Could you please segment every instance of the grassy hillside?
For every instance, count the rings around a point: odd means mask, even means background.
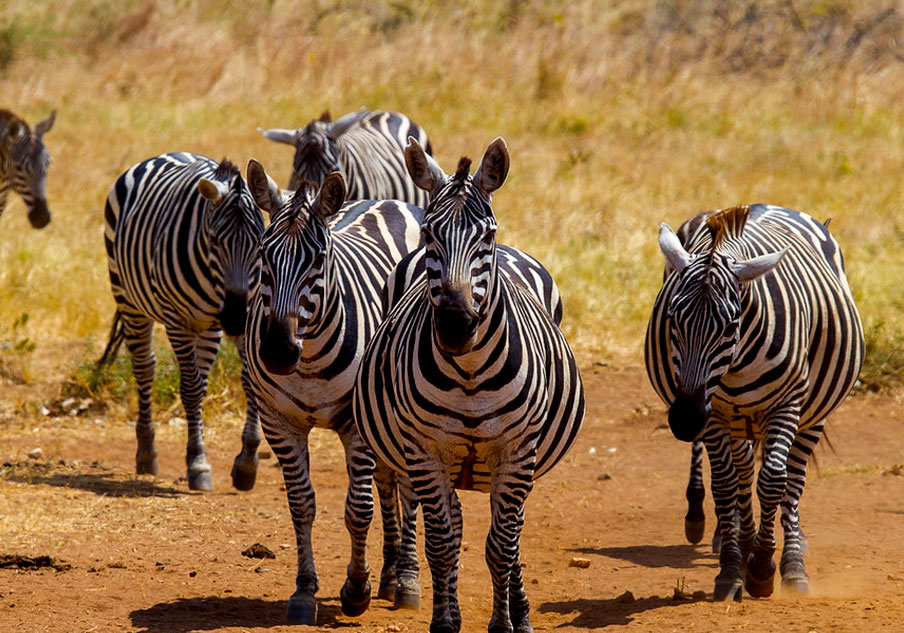
[[[254,156],[283,181],[289,176],[291,149],[262,139],[255,128],[301,126],[328,108],[335,116],[362,106],[405,111],[430,133],[440,164],[450,170],[463,153],[477,159],[495,135],[505,136],[512,156],[510,179],[495,198],[501,240],[529,251],[547,264],[561,285],[566,307],[565,331],[585,362],[641,363],[644,327],[661,278],[662,259],[655,238],[660,221],[676,225],[700,209],[756,202],[774,203],[833,218],[831,227],[845,250],[849,275],[871,341],[866,380],[874,388],[893,387],[904,370],[904,292],[904,219],[900,181],[904,159],[904,11],[898,2],[823,0],[721,2],[709,1],[576,0],[561,8],[540,0],[465,0],[461,2],[272,0],[264,3],[188,0],[7,0],[0,8],[0,104],[35,122],[57,107],[57,126],[45,137],[54,159],[48,185],[53,221],[42,233],[28,228],[21,201],[12,197],[0,227],[0,355],[26,379],[28,346],[86,339],[85,359],[102,347],[113,310],[102,245],[102,202],[116,176],[137,160],[165,151],[190,150],[244,164]],[[59,360],[74,367],[80,357]]]

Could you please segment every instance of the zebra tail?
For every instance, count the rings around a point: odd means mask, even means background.
[[[124,327],[120,311],[116,310],[107,345],[102,355],[96,362],[97,369],[101,369],[106,365],[110,364],[115,358],[124,339]]]

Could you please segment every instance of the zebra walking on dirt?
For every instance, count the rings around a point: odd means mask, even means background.
[[[431,195],[423,227],[425,270],[389,309],[362,361],[354,396],[355,420],[364,439],[380,458],[410,478],[425,516],[426,550],[433,581],[432,632],[458,631],[462,624],[456,588],[462,529],[461,507],[455,489],[489,491],[493,519],[486,544],[486,556],[493,582],[493,611],[489,631],[530,631],[529,608],[521,570],[520,537],[524,521],[524,502],[537,478],[552,468],[572,446],[584,417],[584,395],[579,373],[572,353],[547,306],[553,279],[546,273],[529,284],[499,263],[491,195],[505,182],[510,159],[503,139],[493,141],[472,177],[469,159],[463,158],[451,178],[412,140],[406,150],[406,160],[414,181]]]
[[[151,388],[156,363],[151,343],[154,322],[163,323],[180,367],[180,394],[188,425],[187,468],[190,490],[212,490],[211,470],[204,445],[201,406],[206,393],[208,373],[220,346],[221,331],[238,340],[245,332],[248,292],[256,286],[259,277],[258,242],[264,228],[263,218],[236,166],[224,159],[221,163],[197,154],[169,153],[140,162],[122,174],[111,189],[105,205],[105,240],[112,290],[117,308],[110,339],[99,365],[112,357],[123,339],[130,352],[139,395],[136,466],[139,473],[157,473],[158,469],[151,412]],[[254,486],[260,439],[255,402],[249,391],[246,365],[243,361],[242,381],[247,399],[247,418],[243,433],[243,450],[236,458],[232,474],[234,487],[246,491]],[[241,355],[241,342],[235,341]]]
[[[29,221],[33,227],[39,229],[44,227],[50,222],[51,216],[48,208],[46,190],[46,180],[49,166],[51,161],[49,153],[43,142],[43,137],[53,126],[56,114],[55,110],[44,120],[37,124],[33,130],[24,120],[7,110],[0,109],[0,216],[5,209],[10,188],[20,195],[27,209]]]
[[[393,112],[364,110],[344,115],[334,122],[327,111],[303,128],[259,130],[269,140],[296,146],[293,169],[288,188],[294,190],[305,180],[320,185],[331,172],[337,171],[342,174],[346,184],[346,200],[373,199],[398,199],[423,208],[427,203],[427,195],[412,182],[405,166],[404,149],[408,137],[412,136],[432,154],[430,143],[425,132],[405,115]]]
[[[862,328],[846,277],[840,248],[825,226],[804,213],[759,203],[706,214],[685,245],[665,223],[660,227],[659,244],[671,269],[655,302],[646,337],[646,367],[654,388],[669,408],[668,420],[674,436],[682,441],[704,440],[711,462],[714,500],[721,533],[720,572],[715,581],[715,599],[741,598],[742,585],[756,598],[772,594],[774,578],[774,521],[781,504],[784,535],[780,570],[784,587],[805,592],[809,585],[801,552],[798,506],[805,482],[807,461],[823,432],[826,417],[847,397],[859,374],[865,349]],[[763,461],[756,484],[761,514],[758,529],[752,511],[753,440],[763,443]]]
[[[344,202],[346,195],[342,174],[333,172],[319,186],[304,180],[292,196],[282,193],[258,162],[250,161],[247,174],[254,200],[273,218],[261,240],[262,282],[251,303],[245,345],[251,382],[259,407],[262,429],[282,467],[298,550],[296,590],[289,600],[286,617],[290,623],[316,624],[318,579],[314,565],[310,534],[316,511],[314,492],[310,478],[309,432],[316,427],[337,432],[344,448],[349,481],[344,518],[353,543],[347,578],[340,593],[343,613],[354,616],[365,612],[370,602],[369,570],[365,555],[366,537],[373,512],[371,481],[375,468],[374,455],[364,446],[351,418],[351,392],[364,349],[382,317],[380,293],[394,265],[418,245],[422,209],[396,200]],[[383,465],[377,465],[377,479],[384,519],[384,564],[378,596],[413,606],[419,595],[418,587],[397,588],[394,565],[399,555],[398,505],[394,473]]]

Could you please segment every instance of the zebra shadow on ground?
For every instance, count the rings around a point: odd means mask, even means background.
[[[189,633],[195,631],[211,631],[226,628],[268,628],[285,626],[286,600],[270,600],[232,597],[207,596],[203,597],[178,599],[171,602],[160,603],[148,608],[132,611],[129,616],[137,633]],[[317,629],[332,628],[360,627],[360,622],[340,621],[339,617],[341,613],[338,597],[327,602],[318,599]]]
[[[187,490],[181,490],[174,486],[160,483],[152,478],[139,478],[121,473],[109,472],[95,472],[85,473],[70,466],[59,466],[47,464],[24,465],[20,464],[12,464],[0,471],[0,478],[9,481],[34,485],[42,485],[83,490],[107,497],[175,497],[189,494]]]
[[[581,599],[559,602],[547,602],[539,605],[539,613],[550,613],[566,615],[574,615],[574,619],[557,627],[572,627],[586,629],[600,628],[617,625],[627,625],[633,622],[633,615],[653,610],[684,605],[697,599],[677,599],[670,597],[653,596],[645,598],[626,598],[625,595],[608,599]]]
[[[566,551],[587,555],[597,555],[630,562],[640,566],[653,568],[666,567],[684,569],[700,567],[718,567],[718,559],[707,546],[699,545],[681,544],[660,546],[652,545],[641,545],[620,547],[582,548],[572,548]]]

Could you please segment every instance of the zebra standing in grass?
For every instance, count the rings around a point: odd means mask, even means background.
[[[33,227],[39,229],[44,227],[50,222],[51,216],[47,205],[46,188],[46,178],[51,158],[43,142],[43,135],[53,127],[56,114],[55,110],[32,130],[26,122],[8,110],[0,109],[0,215],[4,211],[10,187],[22,197],[27,209],[29,221]]]
[[[486,544],[486,556],[495,589],[490,631],[530,631],[529,608],[521,571],[520,536],[524,521],[524,503],[535,479],[553,467],[573,445],[584,415],[584,397],[579,372],[572,353],[547,306],[554,291],[551,276],[531,258],[518,258],[519,252],[508,248],[519,270],[538,269],[523,277],[502,263],[495,240],[496,220],[490,203],[492,194],[505,182],[510,159],[503,139],[492,142],[473,177],[468,159],[462,158],[455,174],[449,178],[413,139],[406,150],[406,161],[415,183],[432,194],[423,226],[425,275],[418,276],[390,309],[366,351],[355,387],[354,418],[364,439],[377,455],[400,473],[408,475],[424,512],[427,556],[432,573],[434,602],[431,632],[458,631],[462,624],[456,589],[462,525],[461,509],[455,489],[478,490],[491,493],[492,522]]]
[[[392,112],[364,110],[347,114],[333,122],[327,111],[303,128],[259,130],[265,137],[273,141],[296,146],[289,189],[295,190],[304,180],[320,185],[330,172],[339,171],[346,181],[346,200],[373,199],[395,199],[405,201],[423,208],[427,203],[427,194],[412,183],[405,166],[404,149],[407,137],[412,136],[432,154],[430,143],[425,132],[405,115]]]
[[[352,539],[352,556],[340,595],[344,614],[361,615],[370,602],[369,571],[365,555],[366,536],[373,512],[372,480],[376,462],[354,427],[351,412],[351,392],[363,350],[381,319],[380,293],[392,268],[418,244],[422,209],[395,200],[344,202],[346,195],[342,174],[329,174],[321,186],[303,180],[293,195],[283,194],[257,161],[250,161],[247,173],[250,188],[258,205],[270,213],[272,220],[261,240],[262,275],[260,287],[252,300],[245,343],[245,354],[265,436],[282,466],[298,550],[297,589],[289,600],[286,617],[290,623],[315,624],[317,609],[315,594],[319,587],[311,545],[311,532],[316,510],[314,493],[309,474],[308,434],[315,427],[337,431],[344,448],[349,481],[344,521]],[[394,567],[399,548],[398,508],[390,470],[381,465],[377,474],[384,520],[384,567],[378,596],[397,600]]]
[[[805,482],[807,461],[821,436],[826,416],[845,399],[859,375],[864,349],[862,328],[846,277],[839,245],[824,226],[806,214],[784,208],[759,204],[728,209],[709,215],[685,245],[665,223],[660,229],[659,244],[671,269],[654,304],[646,338],[646,365],[653,387],[669,407],[668,421],[674,435],[682,441],[704,440],[712,468],[713,492],[721,533],[720,572],[715,581],[714,599],[741,598],[742,585],[756,598],[772,594],[774,574],[774,521],[781,503],[784,535],[780,569],[784,587],[805,592],[809,586],[800,547],[798,506]],[[752,509],[753,451],[751,439],[763,443],[763,462],[756,481],[761,517],[757,528]]]
[[[244,335],[248,293],[259,281],[258,241],[264,229],[263,218],[235,164],[188,153],[169,153],[140,162],[121,175],[109,193],[105,208],[105,240],[112,289],[117,309],[109,343],[99,364],[112,357],[123,338],[129,350],[139,393],[136,466],[139,473],[158,473],[150,399],[156,359],[151,346],[154,322],[163,323],[180,367],[180,394],[188,425],[187,466],[189,487],[193,490],[212,490],[212,479],[203,439],[201,407],[207,388],[207,376],[220,345],[221,331],[238,340]],[[254,486],[260,439],[255,402],[249,391],[246,365],[243,361],[242,380],[247,399],[247,418],[243,433],[243,449],[235,461],[232,474],[235,487],[246,491]],[[235,340],[240,353],[242,342]]]

